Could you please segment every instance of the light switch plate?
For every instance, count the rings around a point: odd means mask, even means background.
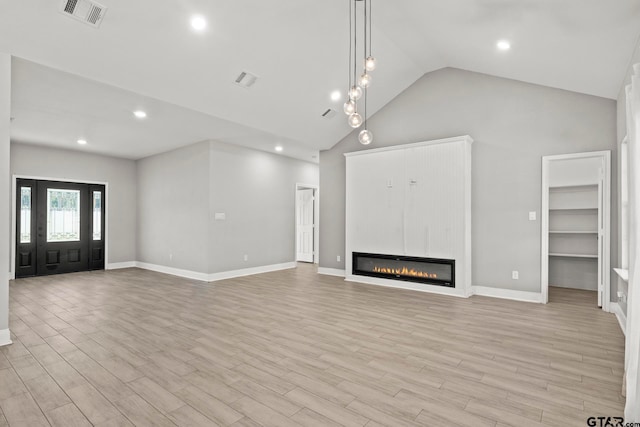
[[[214,215],[214,219],[217,220],[226,220],[226,213],[222,212],[216,212]]]
[[[536,219],[537,214],[536,211],[530,211],[529,214],[529,220],[531,221],[535,221]]]

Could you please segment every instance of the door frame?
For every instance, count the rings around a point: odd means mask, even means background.
[[[604,271],[604,278],[602,304],[602,310],[610,313],[610,292],[611,280],[610,257],[611,250],[610,239],[611,225],[610,221],[611,199],[611,150],[544,156],[542,156],[542,193],[541,216],[541,285],[542,303],[548,303],[549,273],[549,179],[549,167],[552,162],[556,161],[576,159],[599,158],[603,159],[603,181],[602,198],[605,202],[601,214],[604,227],[604,239],[605,249],[601,266]]]
[[[17,189],[17,179],[26,179],[42,181],[52,181],[85,184],[105,185],[105,200],[109,200],[109,186],[108,182],[64,178],[48,177],[14,174],[12,177],[12,187],[11,204],[12,208],[11,219],[11,255],[9,276],[10,280],[14,280],[16,273],[15,265],[16,261],[16,243],[17,235],[16,231],[17,223],[16,207]],[[105,270],[108,269],[109,245],[109,241],[108,237],[109,221],[108,206],[105,206],[105,224],[104,231],[105,253]]]
[[[310,189],[314,190],[314,234],[313,263],[318,265],[319,259],[319,205],[320,201],[319,186],[317,185],[297,183],[296,182],[294,196],[294,247],[294,259],[297,263],[298,243],[297,244],[298,231],[297,217],[298,205],[298,190]]]

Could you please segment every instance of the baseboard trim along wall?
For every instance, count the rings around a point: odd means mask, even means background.
[[[136,267],[148,270],[206,282],[210,282],[263,273],[295,268],[297,262],[290,262],[208,274],[203,273],[136,261],[113,263],[107,265],[107,270]],[[472,286],[469,296],[474,295],[537,303],[542,303],[542,294],[537,292],[522,291],[480,286]],[[409,285],[405,285],[401,282],[392,285],[377,283],[367,280],[355,280],[351,278],[346,281],[381,286],[387,286],[397,288],[448,295],[459,297],[466,297],[446,287],[443,291],[417,289]],[[346,270],[322,267],[318,267],[318,274],[340,277],[346,277]],[[611,303],[611,309],[616,315],[624,332],[627,319],[617,303]]]
[[[294,268],[297,266],[296,262],[289,262],[285,263],[277,264],[241,269],[223,272],[209,274],[207,280],[209,282],[239,277],[257,274]]]
[[[345,270],[337,269],[332,268],[318,267],[318,271],[317,269],[318,274],[333,276],[341,277],[345,277]]]
[[[350,276],[344,280],[351,282],[390,287],[444,295],[448,295],[458,297],[469,297],[473,295],[483,296],[535,303],[542,303],[542,294],[537,292],[522,291],[480,286],[471,286],[470,292],[466,295],[457,289],[430,287],[427,289],[414,286],[409,282],[396,281],[398,283],[392,283],[386,280],[377,280],[373,278],[358,276],[357,278]],[[341,276],[338,272],[345,273],[341,270],[318,268],[318,273],[337,276]]]
[[[471,286],[472,295],[484,296],[520,301],[538,303],[542,303],[542,294],[538,292],[522,291],[507,289],[479,286]]]
[[[105,269],[108,270],[122,269],[127,268],[131,268],[136,267],[136,262],[134,261],[127,261],[129,262],[125,262],[111,263],[107,264]]]
[[[451,288],[432,285],[422,284],[405,281],[384,279],[372,277],[348,275],[344,280],[348,282],[379,286],[393,288],[436,294],[458,297],[467,297],[462,289]]]
[[[170,267],[137,261],[136,263],[136,267],[143,269],[162,273],[195,280],[202,281],[208,281],[208,274],[204,273]]]
[[[615,314],[620,326],[623,333],[626,337],[626,327],[627,319],[625,314],[619,304],[615,302],[611,302],[609,307],[611,313]]]
[[[206,282],[210,282],[227,279],[251,275],[288,269],[296,268],[296,262],[291,262],[269,265],[248,268],[208,274],[194,271],[181,269],[137,261],[125,262],[109,264],[106,269],[110,270],[137,267],[143,269],[195,280]]]
[[[12,344],[12,342],[10,338],[10,330],[8,329],[3,329],[5,330],[0,330],[0,347],[3,346],[7,345]]]

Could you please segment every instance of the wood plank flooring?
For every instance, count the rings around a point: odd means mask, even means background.
[[[295,269],[210,283],[197,282],[137,269],[95,272],[17,280],[10,285],[10,327],[15,344],[0,348],[0,426],[323,426],[466,426],[470,427],[541,426],[585,426],[589,416],[621,416],[625,400],[620,394],[623,365],[624,340],[615,317],[587,304],[572,304],[571,290],[550,291],[557,301],[542,305],[479,297],[464,299],[350,283],[334,277],[317,275],[312,265],[302,265]]]

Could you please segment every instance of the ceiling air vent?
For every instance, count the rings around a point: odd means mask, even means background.
[[[61,12],[66,15],[82,22],[86,24],[98,28],[106,12],[106,7],[91,0],[63,0],[61,7]]]
[[[328,119],[329,119],[335,116],[336,113],[335,110],[329,109],[327,109],[322,115],[323,118]]]
[[[248,72],[242,71],[235,80],[235,83],[240,86],[245,88],[249,88],[253,85],[254,85],[258,77],[255,75]]]

